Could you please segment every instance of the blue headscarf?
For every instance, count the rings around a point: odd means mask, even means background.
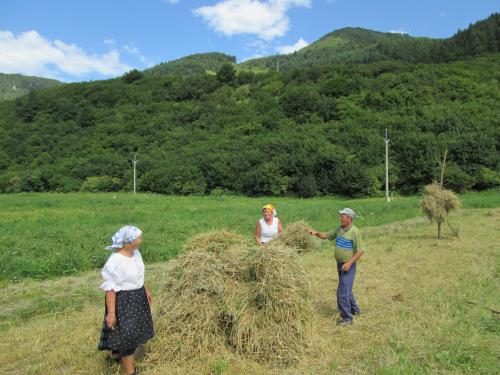
[[[112,237],[113,244],[104,248],[110,251],[123,248],[124,244],[134,242],[143,232],[138,228],[134,226],[127,225],[118,230]]]

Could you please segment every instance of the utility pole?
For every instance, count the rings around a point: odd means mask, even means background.
[[[390,202],[389,191],[389,176],[388,172],[389,168],[388,163],[388,151],[389,139],[387,133],[387,127],[385,130],[385,136],[384,140],[385,144],[385,189],[387,202]]]
[[[134,197],[136,194],[136,165],[138,161],[137,158],[137,153],[134,153],[134,159],[132,160],[133,166],[133,185],[134,193],[133,191]]]
[[[276,71],[279,72],[279,64],[278,55],[276,55]]]

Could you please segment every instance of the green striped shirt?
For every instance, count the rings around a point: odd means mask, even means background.
[[[350,260],[354,254],[358,251],[364,251],[365,249],[364,243],[360,232],[358,228],[352,225],[345,230],[340,226],[333,230],[328,233],[328,239],[333,241],[335,241],[334,255],[337,262],[344,263]]]

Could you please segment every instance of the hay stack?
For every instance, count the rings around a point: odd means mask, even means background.
[[[302,254],[313,251],[316,247],[317,243],[313,237],[307,233],[313,228],[309,224],[302,220],[294,222],[286,226],[282,233],[278,237],[276,240],[281,242],[286,246],[293,248],[300,254]]]
[[[441,188],[437,182],[425,186],[422,198],[421,206],[424,212],[430,221],[443,222],[447,219],[449,212],[460,207],[460,203],[458,197],[452,191]]]
[[[213,230],[208,232],[199,234],[193,237],[183,246],[186,251],[202,251],[220,254],[224,253],[228,249],[233,246],[242,244],[246,242],[243,236],[226,230]]]
[[[224,272],[232,279],[240,281],[244,281],[248,279],[249,260],[248,251],[249,245],[247,240],[241,235],[225,230],[211,230],[213,231],[199,234],[190,239],[183,247],[187,251],[206,252],[216,254],[221,262]]]
[[[252,257],[256,250],[251,248],[246,244],[236,244],[229,248],[219,255],[222,265],[222,267],[226,275],[232,279],[239,282],[248,282],[251,278],[251,271],[250,273]]]
[[[298,359],[307,345],[312,315],[307,278],[296,251],[276,241],[262,249],[249,248],[247,244],[239,243],[219,251],[199,251],[195,248],[181,255],[168,275],[157,297],[155,316],[156,337],[150,344],[147,362],[156,364],[213,354],[225,350],[234,350],[259,362],[287,364]],[[214,236],[217,246],[203,243],[203,249],[219,249],[219,236]],[[197,236],[199,241],[210,237]]]
[[[308,343],[308,334],[312,319],[312,311],[309,299],[309,289],[306,276],[295,251],[280,244],[276,243],[263,248],[255,255],[252,262],[252,269],[255,281],[252,285],[250,298],[236,317],[231,336],[231,342],[239,353],[246,355],[259,362],[263,362],[279,364],[288,364],[297,360],[304,351]]]
[[[422,197],[421,206],[423,211],[432,223],[434,220],[438,226],[438,239],[440,238],[441,230],[441,224],[447,220],[449,212],[460,207],[460,202],[457,196],[450,190],[443,189],[439,183],[435,182],[425,186]]]
[[[216,351],[224,347],[225,341],[219,318],[227,300],[232,300],[231,296],[236,294],[236,285],[225,273],[220,259],[214,253],[200,252],[190,252],[182,255],[166,281],[157,298],[155,318],[156,338],[150,346],[149,359],[153,362],[168,362],[174,360],[183,360],[202,354]]]

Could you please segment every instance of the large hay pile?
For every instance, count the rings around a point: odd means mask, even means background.
[[[235,290],[236,286],[232,279],[226,276],[219,258],[214,253],[200,252],[190,252],[180,256],[171,274],[166,275],[167,279],[156,300],[155,322],[156,338],[151,344],[151,349],[148,356],[153,362],[166,362],[174,360],[181,360],[211,351],[220,350],[224,345],[224,340],[219,323],[219,315],[225,300],[231,296]]]
[[[199,234],[193,237],[183,246],[186,251],[203,251],[217,253],[223,253],[235,244],[241,244],[245,242],[244,236],[225,230],[213,230],[209,232]]]
[[[260,249],[239,241],[221,251],[201,251],[194,249],[181,255],[170,273],[166,277],[165,283],[156,299],[155,321],[156,337],[149,346],[147,361],[157,364],[211,354],[226,350],[231,350],[261,362],[280,364],[288,364],[298,359],[307,346],[309,329],[312,321],[312,313],[307,278],[296,251],[277,241]],[[212,233],[211,238],[220,238]],[[205,250],[214,248],[205,245]]]
[[[302,254],[313,251],[317,246],[316,239],[309,235],[309,231],[313,228],[309,224],[302,220],[288,224],[280,235],[273,241],[280,241],[286,246],[293,248],[300,254]]]
[[[305,272],[295,251],[278,243],[269,245],[254,255],[252,262],[252,269],[255,280],[252,285],[250,298],[238,314],[232,332],[231,339],[238,352],[249,356],[259,362],[265,362],[287,364],[299,359],[307,346],[309,329],[311,323],[312,311],[309,299],[309,289]]]

